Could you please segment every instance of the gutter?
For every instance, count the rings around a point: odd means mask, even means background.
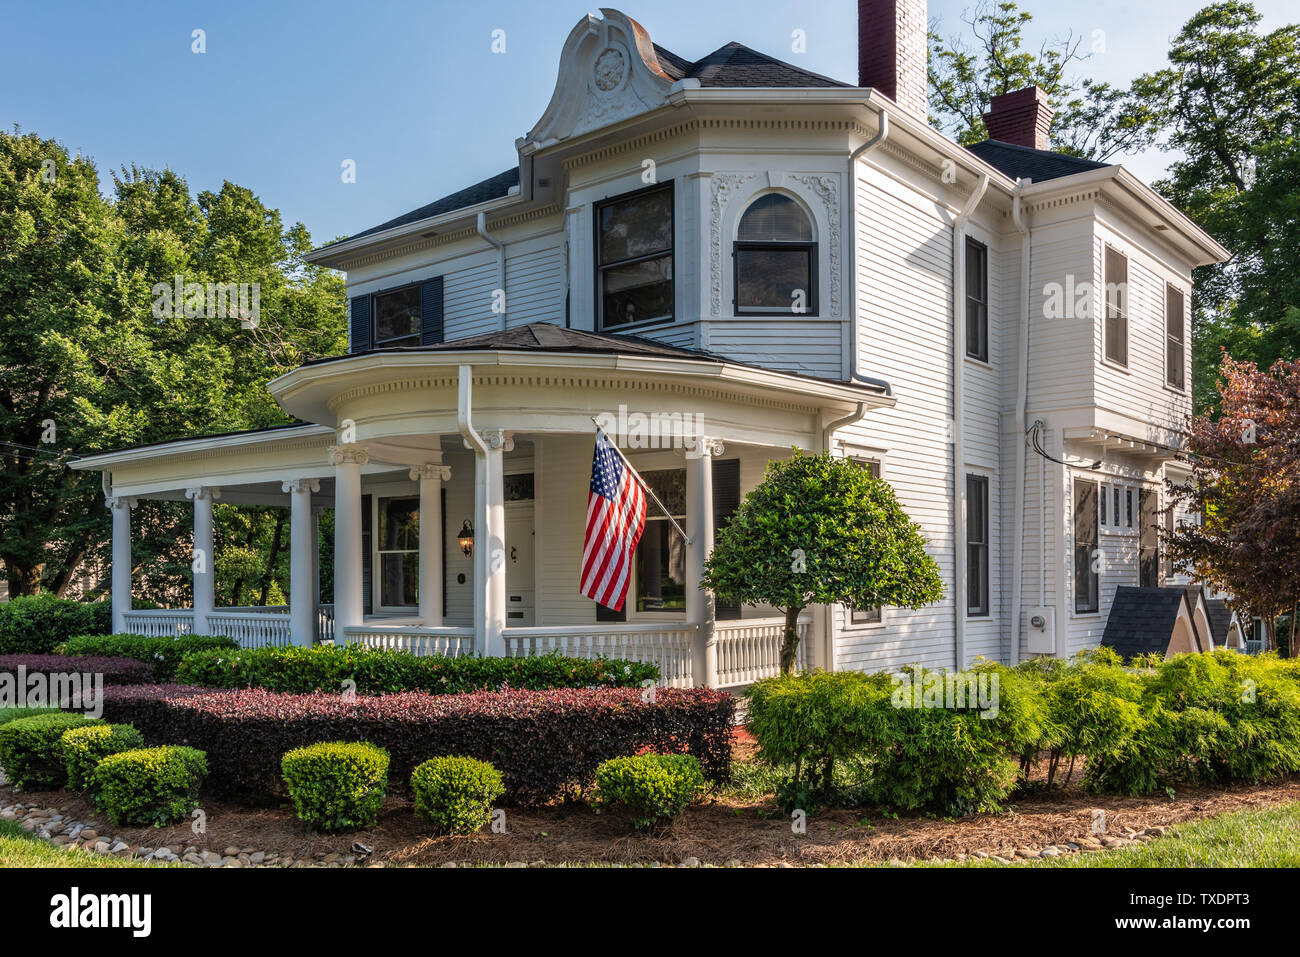
[[[847,377],[851,382],[858,377],[858,343],[859,331],[857,323],[858,314],[856,292],[857,285],[856,250],[857,221],[856,200],[856,170],[858,160],[883,143],[889,135],[889,115],[882,108],[877,111],[878,126],[875,134],[851,153],[848,162],[848,178],[845,186],[848,196],[848,238],[850,254],[849,260],[856,265],[850,272],[849,285],[849,300],[852,304],[850,321],[848,325],[848,362]],[[872,380],[874,384],[880,380]]]
[[[1013,223],[1023,236],[1021,252],[1019,302],[1020,335],[1019,340],[1015,418],[1015,432],[1016,448],[1013,516],[1013,551],[1011,593],[1011,631],[1009,659],[1012,666],[1020,662],[1020,625],[1023,594],[1024,518],[1026,487],[1027,451],[1025,447],[1029,353],[1029,327],[1028,310],[1031,251],[1031,231],[1024,217],[1022,202],[1022,190],[1030,181],[1021,178],[1017,183],[1012,210]]]
[[[497,252],[497,272],[498,282],[496,288],[502,296],[502,308],[500,312],[499,329],[503,331],[506,329],[507,303],[506,287],[505,245],[486,230],[486,214],[483,210],[477,214],[476,225],[477,234],[495,248]]]
[[[985,173],[952,223],[953,399],[953,474],[954,486],[953,509],[954,553],[954,627],[956,670],[964,670],[966,655],[964,628],[966,613],[966,553],[964,458],[964,367],[966,353],[965,263],[964,246],[967,222],[981,201],[989,185],[990,177]]]

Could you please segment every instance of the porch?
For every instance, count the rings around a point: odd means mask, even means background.
[[[270,384],[282,407],[312,424],[179,442],[88,457],[76,465],[105,471],[106,502],[114,517],[113,630],[157,635],[192,633],[228,635],[245,647],[332,642],[396,649],[419,655],[606,656],[656,663],[665,687],[739,687],[778,672],[784,622],[776,609],[721,606],[700,581],[715,531],[773,458],[822,447],[827,425],[851,419],[893,399],[860,387],[753,369],[731,378],[728,363],[647,356],[630,366],[626,356],[462,354],[440,349],[352,356],[303,367]],[[622,612],[601,608],[578,592],[595,417],[669,508],[685,536],[652,504]],[[288,506],[290,513],[290,585],[288,606],[215,608],[213,510],[215,503]],[[190,608],[132,609],[130,511],[140,498],[192,501],[194,513],[193,603]],[[800,621],[799,667],[832,667],[827,612],[813,607]],[[320,516],[333,517],[333,595],[321,595]]]

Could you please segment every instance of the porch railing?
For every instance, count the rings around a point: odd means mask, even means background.
[[[750,684],[763,678],[775,676],[780,673],[780,650],[784,639],[785,623],[783,618],[722,620],[715,624],[715,633],[718,686],[724,688]],[[797,648],[796,669],[802,671],[808,667],[808,639],[811,628],[811,618],[799,618],[798,623],[799,644]]]
[[[223,608],[208,615],[208,630],[210,634],[234,638],[242,648],[255,648],[291,645],[292,641],[290,633],[290,618],[289,613],[230,612]]]
[[[172,637],[193,633],[193,613],[191,609],[140,609],[126,612],[124,618],[126,633],[153,637]]]
[[[233,637],[244,649],[291,644],[289,605],[273,606],[228,606],[217,608],[209,615],[207,633],[214,635]],[[157,637],[171,637],[194,633],[194,615],[192,609],[180,609],[139,609],[125,613],[125,625],[128,633]],[[327,603],[318,606],[316,620],[316,643],[334,638],[334,605]]]
[[[365,625],[342,629],[345,643],[356,643],[368,648],[405,651],[417,656],[445,655],[450,656],[471,655],[474,649],[474,629],[467,627],[410,627],[375,625]]]
[[[552,626],[507,628],[504,633],[507,657],[539,655],[554,652],[570,657],[585,658],[610,657],[657,664],[660,672],[660,686],[688,689],[694,685],[694,641],[697,629],[694,625],[643,624],[614,626]]]

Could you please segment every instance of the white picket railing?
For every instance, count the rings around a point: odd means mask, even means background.
[[[173,637],[192,633],[194,617],[191,609],[141,609],[124,612],[124,625],[126,633],[156,637]]]
[[[317,644],[334,640],[334,603],[324,603],[317,606],[317,615],[315,640]]]
[[[660,624],[627,624],[612,626],[551,626],[507,628],[504,633],[507,657],[539,655],[556,652],[564,656],[589,659],[598,657],[619,658],[655,664],[659,667],[661,687],[688,688],[694,686],[694,641],[697,631],[696,625]]]
[[[292,644],[290,629],[290,617],[288,613],[232,612],[221,609],[208,615],[208,634],[234,638],[242,648],[257,648],[275,646],[286,646]]]
[[[445,655],[450,656],[471,655],[474,650],[474,629],[466,627],[412,627],[386,626],[377,624],[345,628],[342,633],[346,644],[356,643],[368,648],[405,651],[417,656]]]
[[[718,681],[718,687],[732,687],[750,684],[763,678],[774,676],[780,673],[780,651],[784,639],[785,623],[783,618],[722,620],[715,623],[715,641]],[[811,618],[799,618],[798,623],[799,643],[797,649],[796,668],[801,671],[806,670],[808,662],[808,640],[811,628]]]

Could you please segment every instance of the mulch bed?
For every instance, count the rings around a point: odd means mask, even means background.
[[[416,819],[410,801],[390,797],[375,828],[340,836],[307,835],[289,807],[261,810],[214,802],[205,804],[207,834],[193,835],[188,822],[161,829],[107,828],[129,844],[190,845],[220,853],[226,846],[251,847],[308,861],[331,853],[348,854],[355,841],[374,848],[370,861],[393,866],[457,863],[679,863],[692,856],[705,864],[806,865],[876,861],[954,858],[980,851],[1011,857],[1017,848],[1040,848],[1089,836],[1096,808],[1105,809],[1108,834],[1121,834],[1239,810],[1300,801],[1300,775],[1279,782],[1222,789],[1184,789],[1174,796],[1122,797],[1086,794],[1075,785],[1063,790],[1030,792],[1013,801],[1005,813],[947,820],[912,817],[888,818],[876,809],[828,810],[808,818],[806,834],[792,834],[790,820],[770,803],[725,797],[691,808],[665,834],[635,835],[623,820],[580,803],[529,809],[506,809],[506,834],[481,833],[467,838],[431,837]],[[21,801],[57,807],[77,820],[107,823],[85,798],[66,792],[26,794],[0,787],[0,804]],[[737,758],[747,758],[754,748],[742,738],[736,742]]]

